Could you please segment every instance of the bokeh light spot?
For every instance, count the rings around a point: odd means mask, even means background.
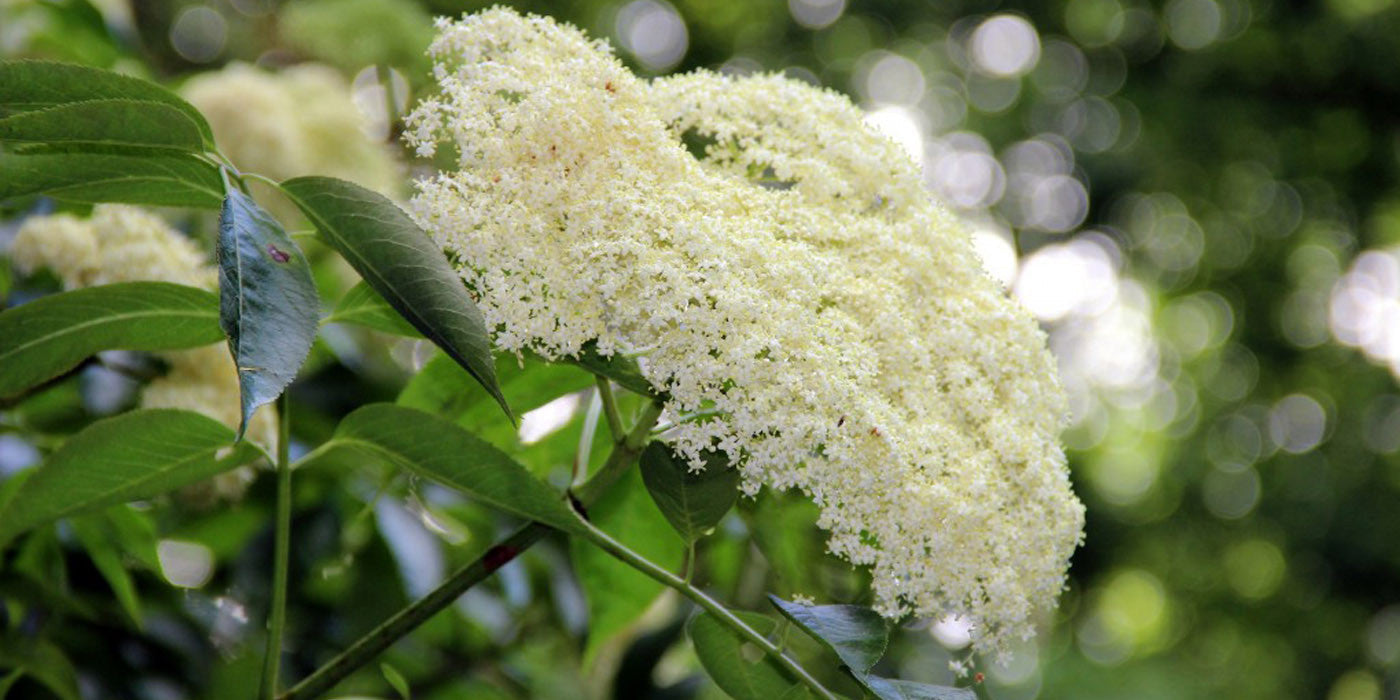
[[[207,63],[213,61],[223,53],[227,40],[228,27],[225,19],[219,12],[205,5],[195,5],[182,10],[171,25],[169,36],[171,45],[180,56],[193,63]]]
[[[164,539],[157,544],[157,556],[163,576],[173,585],[185,588],[197,588],[203,586],[212,577],[214,566],[213,552],[205,545],[193,542],[170,539]]]
[[[685,22],[671,4],[657,0],[633,0],[618,11],[615,28],[621,45],[649,70],[656,72],[662,72],[676,65],[684,56],[688,48],[688,35]]]
[[[1012,77],[1023,75],[1033,69],[1040,55],[1040,40],[1034,26],[1024,18],[1017,15],[999,14],[985,20],[972,33],[969,46],[971,57],[979,69],[993,76]]]
[[[1233,590],[1241,597],[1251,600],[1260,600],[1268,597],[1277,591],[1284,577],[1286,566],[1285,558],[1277,546],[1263,539],[1249,539],[1230,546],[1224,555],[1224,568],[1226,579]]]

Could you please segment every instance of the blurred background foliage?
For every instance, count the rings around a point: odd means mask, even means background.
[[[780,0],[590,0],[518,3],[607,37],[642,75],[706,67],[729,72],[777,71],[849,94],[922,164],[929,188],[966,217],[989,269],[1044,322],[1072,398],[1074,427],[1066,436],[1078,491],[1089,507],[1087,542],[1074,559],[1069,589],[1047,630],[1006,665],[983,664],[992,698],[1400,698],[1400,85],[1400,10],[1392,0],[1052,0],[1048,2]],[[266,589],[272,483],[264,474],[244,500],[211,508],[186,500],[120,509],[29,538],[4,561],[1,616],[14,656],[16,638],[58,619],[47,641],[67,652],[92,697],[242,697],[255,671]],[[402,0],[0,0],[0,55],[55,58],[113,68],[175,85],[234,60],[276,69],[311,60],[333,66],[347,80],[375,138],[392,140],[394,121],[425,83],[432,16],[479,9],[479,3]],[[621,578],[574,576],[562,540],[533,551],[384,657],[420,697],[715,697],[679,636],[682,606]],[[299,475],[289,671],[298,676],[475,555],[507,526],[498,515],[425,486],[349,465],[332,465]],[[564,478],[587,421],[588,378],[566,368],[532,371],[505,359],[506,391],[519,411],[545,407],[516,432],[480,408],[468,382],[411,343],[329,327],[295,396],[298,441],[313,446],[349,407],[392,398],[446,412],[518,453],[545,477]],[[760,610],[762,590],[860,603],[861,575],[823,555],[810,506],[767,492],[703,544],[701,580],[728,600]],[[96,366],[5,414],[12,429],[0,434],[0,470],[11,474],[50,448],[14,425],[56,437],[131,402],[132,382]],[[902,678],[943,681],[967,631],[948,619],[906,629],[886,663]],[[111,602],[120,577],[89,551],[97,532],[116,539],[135,594],[125,614]],[[0,293],[16,303],[54,285],[0,271]],[[392,694],[377,668],[342,686],[346,692]],[[0,247],[23,216],[54,206],[42,201],[11,206]],[[630,633],[584,641],[591,607],[595,621]],[[624,493],[609,508],[644,523],[648,517]],[[197,235],[209,221],[185,221]]]

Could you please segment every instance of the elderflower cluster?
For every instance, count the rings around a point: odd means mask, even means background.
[[[324,65],[302,64],[274,73],[236,62],[217,72],[202,74],[191,79],[181,88],[181,94],[207,118],[219,147],[238,167],[280,180],[303,175],[323,175],[346,179],[389,196],[399,193],[402,171],[387,144],[374,142],[368,135],[368,123],[354,103],[348,83],[333,69]]]
[[[1043,333],[982,269],[965,229],[924,191],[917,167],[900,148],[863,125],[861,112],[843,96],[775,76],[732,78],[705,72],[647,82],[632,76],[603,44],[552,20],[495,9],[454,22],[442,21],[432,51],[439,90],[411,114],[409,140],[425,156],[446,142],[459,152],[459,169],[420,182],[412,206],[418,220],[457,261],[502,349],[571,357],[593,341],[602,354],[638,354],[648,381],[666,396],[673,445],[701,469],[704,451],[722,449],[741,469],[744,490],[799,488],[819,505],[832,552],[872,571],[877,608],[888,617],[961,615],[973,622],[979,649],[998,649],[1032,634],[1036,615],[1055,604],[1083,527],[1083,508],[1072,492],[1058,435],[1066,420],[1066,404]]]
[[[88,220],[65,214],[28,218],[18,232],[8,255],[24,275],[46,267],[59,277],[67,289],[133,281],[163,281],[214,290],[217,286],[217,272],[193,241],[171,228],[165,220],[143,209],[130,206],[105,204],[96,206]],[[141,404],[145,408],[177,408],[198,411],[236,429],[240,419],[240,396],[236,369],[226,347],[221,343],[193,349],[160,353],[170,370],[144,387]],[[183,496],[203,503],[215,498],[233,499],[241,496],[254,474],[244,467],[186,489]],[[256,413],[248,431],[249,439],[270,448],[276,441],[276,421],[271,409],[266,407]]]

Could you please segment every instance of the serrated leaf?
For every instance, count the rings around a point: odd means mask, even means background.
[[[422,334],[398,313],[371,287],[362,280],[348,290],[324,322],[357,325],[385,333],[412,338],[421,338]]]
[[[197,153],[205,151],[205,142],[197,124],[180,109],[160,102],[126,99],[98,99],[57,105],[38,110],[23,112],[0,119],[0,142],[51,144],[63,147],[94,147],[108,149],[157,149]]]
[[[234,432],[222,423],[196,412],[171,409],[147,409],[129,412],[98,421],[71,437],[29,476],[0,509],[0,543],[24,531],[67,516],[110,505],[154,496],[232,469],[262,456],[261,450],[246,442],[233,446]]]
[[[607,643],[631,627],[665,590],[663,585],[580,538],[573,538],[570,543],[571,556],[579,583],[584,592],[589,613],[588,636],[584,655],[586,664],[590,664]],[[674,570],[681,567],[685,544],[667,527],[666,520],[646,494],[644,485],[635,470],[627,470],[587,512],[591,522],[640,555],[666,569]]]
[[[189,155],[180,154],[145,156],[99,153],[48,153],[24,155],[0,153],[0,200],[42,194],[61,200],[80,203],[115,202],[142,205],[217,209],[222,202],[223,188],[218,170],[214,165]]]
[[[45,687],[62,700],[79,700],[80,696],[75,669],[59,647],[50,642],[9,637],[0,639],[0,666],[19,669]]]
[[[466,369],[491,394],[507,415],[511,414],[495,376],[488,331],[480,313],[460,279],[436,245],[403,211],[383,196],[349,182],[326,177],[302,177],[284,181],[281,186],[323,236],[391,306],[415,328]]]
[[[577,520],[564,501],[563,495],[535,477],[523,466],[500,450],[449,421],[424,412],[391,404],[371,404],[358,409],[342,419],[326,449],[351,449],[438,482],[492,506],[571,532],[580,529]]]
[[[149,351],[195,347],[217,342],[222,335],[218,322],[218,298],[205,290],[163,282],[130,282],[80,289],[46,296],[0,313],[0,396],[14,395],[62,374],[96,352],[115,349]]]
[[[736,700],[771,700],[782,697],[798,684],[771,656],[707,613],[699,613],[687,623],[687,632],[694,646],[696,654],[710,678],[726,693]],[[760,634],[770,635],[777,624],[769,618],[751,613],[735,612],[738,617]]]
[[[161,103],[179,111],[196,126],[206,145],[212,147],[214,143],[212,130],[198,110],[174,93],[152,82],[87,66],[49,61],[29,60],[0,60],[0,118],[70,103],[108,99],[128,99]]]
[[[591,341],[584,345],[577,357],[567,360],[595,374],[609,379],[628,390],[646,397],[661,398],[660,394],[652,387],[642,372],[636,360],[619,354],[605,357],[598,353],[595,342]]]
[[[705,470],[692,473],[686,460],[678,456],[664,442],[652,441],[641,455],[640,471],[647,489],[660,511],[680,535],[689,543],[697,541],[715,527],[734,504],[738,496],[739,472],[728,464],[728,456],[721,452],[707,452]]]
[[[220,321],[238,370],[242,416],[238,436],[240,440],[255,409],[276,399],[293,380],[308,354],[318,329],[319,300],[305,256],[277,221],[242,192],[231,189],[226,196],[219,223],[218,256],[220,299]]]
[[[888,679],[872,676],[865,676],[864,680],[867,687],[881,700],[976,700],[976,694],[970,689],[941,686],[894,679]]]
[[[852,605],[832,605],[810,606],[789,602],[769,593],[768,599],[786,617],[837,655],[858,678],[867,673],[884,654],[889,639],[889,627],[884,618],[870,608]]]

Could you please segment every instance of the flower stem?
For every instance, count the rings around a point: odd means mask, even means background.
[[[601,376],[596,376],[595,378],[609,428],[614,440],[624,439],[624,429],[610,380]]]
[[[544,537],[552,528],[537,522],[530,522],[488,550],[482,557],[454,572],[445,582],[421,599],[400,610],[282,695],[279,700],[306,700],[320,696],[352,673],[374,660],[378,655],[451,604],[461,595]],[[606,462],[594,475],[572,492],[572,499],[585,508],[592,504],[638,457],[652,427],[660,416],[661,404],[651,403],[631,431],[616,442]]]
[[[771,641],[745,623],[721,604],[690,583],[633,551],[575,511],[584,529],[585,537],[592,543],[633,568],[689,598],[719,621],[750,642],[758,646],[770,655],[779,664],[820,697],[829,700],[837,700],[837,696],[825,687]]]
[[[288,398],[285,392],[278,399],[279,428],[276,450],[277,498],[275,528],[272,597],[268,626],[268,634],[262,676],[261,699],[271,698],[277,693],[282,641],[285,623],[291,519],[291,470],[289,460],[290,427]]]

